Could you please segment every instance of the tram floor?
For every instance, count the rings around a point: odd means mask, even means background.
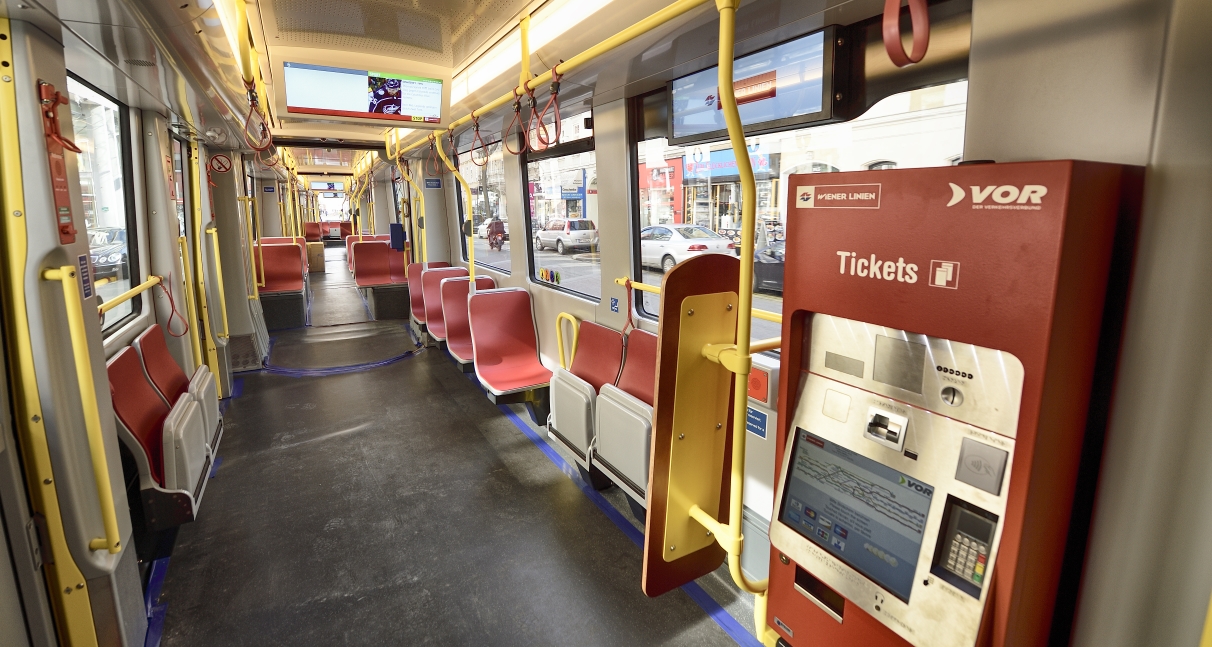
[[[292,377],[261,372],[243,375],[243,393],[227,408],[221,464],[208,487],[199,519],[181,528],[160,599],[167,607],[162,644],[168,647],[234,645],[732,645],[735,641],[682,589],[651,600],[640,591],[641,552],[627,536],[440,351],[431,348],[415,356],[370,370],[319,377]],[[751,632],[749,601],[715,573],[699,583]],[[619,492],[607,493],[615,509],[627,509]]]
[[[347,267],[345,247],[326,247],[324,251],[325,259],[325,271],[308,274],[313,296],[310,307],[310,325],[316,327],[370,321],[370,314],[357,288],[352,274]]]

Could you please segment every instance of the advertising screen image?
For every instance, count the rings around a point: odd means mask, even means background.
[[[783,523],[878,584],[903,601],[909,600],[934,487],[797,427],[794,451],[788,472],[779,519]]]
[[[290,113],[366,118],[437,124],[441,122],[443,83],[440,79],[401,75],[397,74],[286,62],[284,66],[287,108]]]
[[[734,90],[742,123],[746,126],[818,113],[823,109],[824,32],[818,32],[736,59],[734,65]],[[673,139],[678,140],[726,130],[718,89],[717,67],[713,67],[673,81],[671,86]]]
[[[313,181],[309,184],[312,190],[329,191],[344,191],[344,182],[335,182]]]

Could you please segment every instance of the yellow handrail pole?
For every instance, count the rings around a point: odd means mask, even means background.
[[[216,281],[217,279],[222,325],[222,334],[218,336],[223,339],[229,339],[229,328],[226,305],[224,281],[224,274],[222,269],[217,226],[212,226],[208,231],[211,238],[215,263]]]
[[[472,209],[471,194],[469,184],[457,169],[447,157],[439,137],[434,137],[437,139],[436,148],[441,159],[463,188],[465,199],[464,203],[469,216]],[[466,236],[467,240],[469,277],[470,283],[469,291],[475,293],[475,268],[473,231],[471,225],[472,219],[468,217],[464,223],[467,228]]]
[[[60,282],[62,287],[80,396],[83,410],[92,466],[104,529],[105,537],[91,539],[88,546],[92,550],[106,550],[113,555],[121,552],[120,536],[110,480],[92,366],[83,316],[77,271],[73,266],[67,265],[59,268],[43,270],[42,276],[44,280]]]
[[[253,198],[249,197],[240,197],[238,198],[245,206],[245,223],[248,254],[248,276],[250,285],[252,289],[251,294],[248,294],[248,300],[255,300],[259,298],[259,292],[256,274],[256,257],[254,237],[253,214],[254,209],[253,204]]]
[[[1198,647],[1212,647],[1212,600],[1210,598],[1208,612],[1205,621],[1202,637]]]
[[[254,209],[256,220],[256,246],[259,259],[261,262],[259,266],[255,265],[253,270],[257,288],[265,286],[264,277],[263,250],[260,240],[263,237],[264,229],[262,213],[263,205],[263,198],[257,193],[258,197],[254,199]],[[260,273],[257,272],[257,267],[260,267]],[[264,192],[262,187],[261,193]]]
[[[776,337],[753,342],[750,349],[751,353],[759,353],[774,350],[780,348],[781,344],[781,337]]]
[[[748,377],[751,365],[751,338],[753,289],[754,235],[756,212],[756,185],[734,92],[733,65],[734,61],[736,0],[715,0],[720,19],[718,63],[718,90],[733,152],[736,158],[742,193],[741,247],[738,290],[739,302],[735,347],[735,360],[729,363],[736,374],[734,382],[729,520],[726,528],[715,536],[728,553],[729,570],[738,587],[755,595],[755,627],[758,638],[769,647],[774,647],[779,635],[766,624],[768,579],[751,583],[742,570],[740,561],[743,549],[742,516],[748,387]]]
[[[38,304],[27,284],[29,259],[26,206],[24,195],[22,160],[18,129],[16,86],[33,80],[17,71],[7,71],[17,82],[0,83],[0,250],[0,316],[3,320],[6,351],[5,370],[12,400],[10,405],[15,437],[18,442],[31,512],[43,516],[42,572],[59,639],[63,644],[84,647],[98,644],[89,590],[67,540],[44,416],[29,322],[28,303]],[[14,41],[8,17],[0,16],[0,60],[12,61]]]
[[[678,0],[615,35],[557,65],[561,74],[566,74],[595,58],[635,38],[708,2],[708,0]],[[518,96],[524,94],[527,88],[534,89],[551,80],[551,71],[549,70],[525,82],[525,87],[514,88],[505,94],[450,124],[449,129],[453,129],[470,122],[473,115],[477,117],[515,100],[515,90]],[[428,137],[423,137],[399,149],[396,155],[402,155],[427,143]]]
[[[191,350],[196,367],[204,365],[199,334],[197,328],[198,317],[194,291],[192,287],[191,262],[188,252],[188,244],[186,236],[182,236],[177,239],[181,256],[183,272],[184,291],[186,298],[186,307],[189,320],[188,330],[190,334]]]
[[[98,308],[99,314],[104,314],[154,286],[161,282],[161,278],[157,276],[152,276],[146,281],[115,297],[101,304]]]
[[[220,374],[217,349],[210,319],[205,283],[206,277],[203,253],[204,249],[203,240],[204,235],[201,199],[201,173],[198,143],[191,141],[191,170],[193,182],[191,187],[193,200],[193,224],[194,272],[193,276],[196,289],[197,306],[199,315],[198,320],[203,328],[199,337],[205,351],[206,364],[217,380]]]
[[[419,205],[419,214],[414,214],[413,224],[417,237],[420,241],[421,258],[421,262],[427,262],[427,243],[425,239],[424,229],[425,229],[423,220],[425,211],[424,195],[409,173],[401,167],[402,175],[412,188],[415,193],[415,200]],[[400,164],[398,157],[397,164]]]
[[[519,87],[523,87],[531,79],[530,58],[529,29],[532,17],[528,14],[520,18],[519,25],[520,45],[521,49],[520,66]],[[454,123],[450,126],[453,130]]]

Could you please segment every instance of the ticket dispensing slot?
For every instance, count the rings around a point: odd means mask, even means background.
[[[1021,363],[1007,353],[817,313],[810,323],[811,357],[783,457],[771,543],[797,565],[795,588],[840,622],[846,605],[837,603],[841,597],[879,619],[913,645],[972,645],[979,629],[988,580],[995,565],[1023,377]],[[947,396],[947,388],[964,394],[963,400]],[[906,452],[906,439],[912,434],[914,452]],[[944,374],[941,367],[963,367]]]

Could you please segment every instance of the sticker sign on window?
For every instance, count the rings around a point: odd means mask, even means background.
[[[95,297],[94,286],[90,270],[88,255],[78,255],[78,272],[80,279],[81,291],[84,299],[91,299]]]
[[[618,298],[612,297],[610,300],[610,309],[612,312],[619,313],[619,302]]]

